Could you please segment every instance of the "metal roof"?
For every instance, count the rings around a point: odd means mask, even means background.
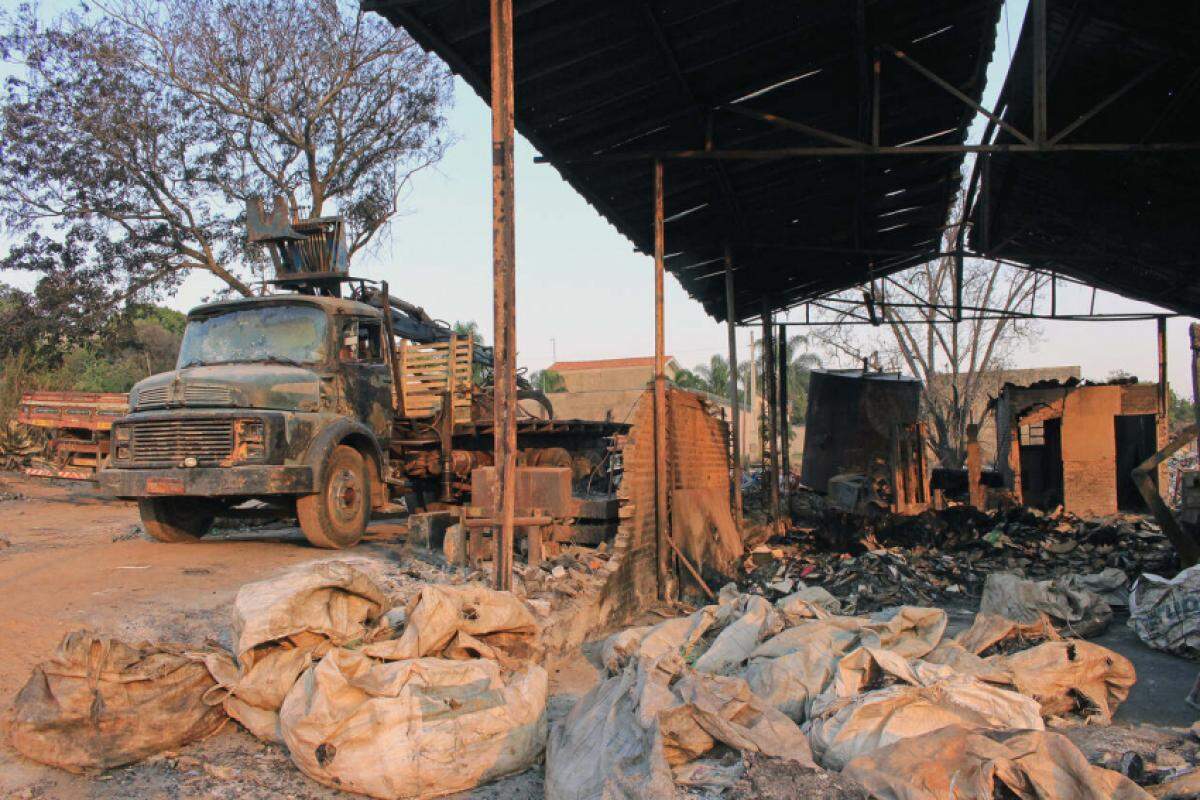
[[[1092,285],[1189,315],[1200,315],[1200,154],[1193,150],[1174,152],[1056,152],[1032,155],[992,154],[983,170],[970,244],[975,250],[1068,275]],[[1072,0],[1047,0],[1047,128],[1050,142],[1081,119],[1087,118],[1059,141],[1069,145],[1112,143],[1151,146],[1200,142],[1200,4],[1192,0],[1158,0],[1152,3],[1101,3]],[[1018,42],[1001,102],[1007,106],[1002,117],[1023,131],[1031,130],[1033,111],[1033,25],[1028,20]],[[997,143],[1015,143],[1013,135],[1002,131]]]
[[[877,106],[880,145],[963,144],[974,110],[889,52],[895,47],[977,102],[981,98],[1001,0],[609,0],[517,0],[515,8],[516,126],[577,191],[642,252],[652,251],[652,165],[649,158],[601,161],[628,153],[706,149],[769,148],[872,142]],[[724,319],[723,255],[729,242],[736,269],[736,316],[743,321],[760,314],[764,297],[776,310],[910,266],[939,251],[949,209],[961,182],[962,153],[859,157],[844,152],[831,157],[722,160],[676,159],[666,162],[666,266],[715,319]],[[367,0],[366,5],[406,28],[422,46],[437,53],[485,99],[489,99],[489,0]]]

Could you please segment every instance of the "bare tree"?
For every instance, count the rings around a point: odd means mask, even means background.
[[[963,321],[957,321],[953,310],[956,300],[956,266],[954,257],[943,257],[873,284],[872,297],[881,326],[861,335],[863,328],[837,325],[848,319],[848,310],[827,315],[828,326],[814,329],[812,337],[833,352],[853,359],[857,363],[874,359],[880,366],[904,371],[923,381],[922,411],[931,428],[932,444],[943,465],[960,467],[965,458],[966,426],[981,421],[973,417],[987,390],[986,373],[1006,367],[1017,348],[1037,337],[1039,328],[1019,315],[1030,308],[1043,281],[1038,273],[979,259],[964,259],[962,289]],[[951,228],[946,237],[952,242],[957,229]]]
[[[23,269],[52,262],[56,243],[68,237],[91,244],[88,279],[97,277],[119,297],[174,287],[188,270],[205,269],[237,291],[249,294],[246,278],[262,257],[244,247],[243,208],[247,197],[284,195],[296,214],[328,214],[331,205],[348,218],[351,253],[367,245],[397,212],[411,176],[442,158],[447,142],[442,132],[452,87],[448,72],[401,31],[344,0],[100,0],[100,15],[76,11],[44,24],[27,5],[6,21],[0,54],[21,66],[4,99],[0,156],[0,212],[10,232],[26,239],[0,266]]]

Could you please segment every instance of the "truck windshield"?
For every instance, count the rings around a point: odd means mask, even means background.
[[[314,307],[285,305],[242,309],[190,320],[186,326],[178,361],[178,367],[239,362],[315,363],[325,359],[327,323],[323,310]]]

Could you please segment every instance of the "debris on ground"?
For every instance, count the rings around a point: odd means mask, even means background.
[[[1047,513],[1022,507],[986,513],[965,505],[911,516],[851,514],[822,506],[820,495],[797,489],[809,509],[786,536],[775,537],[765,549],[767,556],[752,563],[746,582],[771,599],[806,586],[821,586],[840,601],[846,614],[864,613],[896,605],[974,605],[982,596],[987,576],[1006,571],[1034,581],[1063,579],[1063,588],[1093,591],[1111,605],[1121,605],[1130,579],[1146,572],[1172,576],[1178,568],[1178,558],[1169,540],[1152,520],[1130,514],[1087,521],[1064,512]]]
[[[133,645],[86,631],[76,631],[65,636],[52,658],[38,665],[13,702],[10,738],[13,748],[30,759],[73,771],[102,770],[138,761],[154,754],[174,749],[213,733],[227,720],[224,713],[203,700],[215,684],[203,662],[204,653],[191,652],[182,645],[140,643]]]
[[[819,798],[823,800],[870,800],[870,796],[862,786],[845,775],[816,768],[805,767],[794,762],[768,758],[750,753],[744,760],[744,776],[732,787],[727,800],[797,800],[801,798]]]
[[[1144,574],[1139,578],[1130,595],[1130,625],[1142,641],[1151,647],[1191,659],[1200,659],[1200,564],[1183,570],[1170,581],[1156,574]]]

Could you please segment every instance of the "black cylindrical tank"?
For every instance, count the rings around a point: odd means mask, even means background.
[[[877,460],[890,461],[893,430],[897,424],[909,425],[918,421],[921,382],[895,373],[879,373],[845,370],[841,371],[814,371],[811,375],[806,421],[805,444],[801,479],[804,484],[818,491],[826,492],[829,479],[838,474],[853,473],[869,475]]]

